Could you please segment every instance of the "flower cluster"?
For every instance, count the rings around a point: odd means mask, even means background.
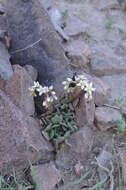
[[[95,87],[94,89],[91,81],[90,83],[84,75],[78,75],[73,78],[75,79],[67,78],[65,82],[64,80],[62,83],[64,86],[64,90],[69,94],[74,92],[74,90],[84,91],[85,95],[85,97],[89,102],[92,98],[92,92],[95,91]],[[30,92],[33,97],[36,97],[38,93],[39,97],[40,96],[44,95],[44,98],[43,105],[46,109],[50,107],[55,99],[56,101],[57,99],[57,97],[55,91],[53,90],[53,86],[48,86],[50,87],[40,85],[39,82],[34,82],[34,85],[29,88]]]
[[[46,86],[43,87],[43,86],[38,83],[40,82],[34,82],[34,85],[29,88],[30,91],[32,96],[35,97],[37,96],[36,92],[38,92],[39,96],[40,96],[44,95],[44,99],[43,104],[44,107],[49,108],[51,104],[52,104],[54,100],[57,100],[57,97],[55,91],[53,90],[53,86],[48,87]]]
[[[62,83],[64,86],[64,90],[68,93],[73,92],[73,87],[71,87],[71,84],[74,84],[74,90],[76,86],[78,89],[79,87],[79,89],[84,91],[85,93],[85,97],[89,102],[92,98],[92,92],[95,91],[95,87],[94,89],[92,83],[88,81],[86,77],[83,75],[77,75],[79,76],[75,76],[75,80],[71,79],[72,78],[67,78],[67,80]]]
[[[72,92],[73,90],[72,86],[71,88],[70,85],[75,83],[76,86],[75,80],[74,82],[71,78],[67,78],[65,82],[64,80],[62,83],[64,86],[64,90],[68,93]]]

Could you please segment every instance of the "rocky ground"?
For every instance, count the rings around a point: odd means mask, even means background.
[[[5,0],[0,7],[0,112],[0,169],[3,175],[10,173],[14,167],[17,173],[29,167],[29,160],[31,161],[34,172],[37,177],[40,186],[37,190],[78,190],[82,189],[89,190],[126,190],[126,165],[125,161],[126,153],[126,122],[125,124],[126,116],[126,62],[126,13],[125,11],[126,5],[125,1],[109,0],[64,0],[60,1],[52,0],[40,0],[33,1],[13,0],[13,3]],[[48,85],[53,84],[59,97],[62,93],[61,82],[68,76],[72,76],[75,72],[78,74],[83,74],[93,83],[96,90],[90,103],[85,102],[84,98],[79,102],[79,106],[75,109],[75,117],[78,127],[78,131],[72,134],[60,148],[56,153],[54,146],[43,137],[40,130],[40,121],[38,116],[42,111],[39,100],[35,101],[30,95],[28,89],[36,79],[42,84]],[[35,180],[32,174],[32,181]],[[30,171],[27,175],[30,176]]]

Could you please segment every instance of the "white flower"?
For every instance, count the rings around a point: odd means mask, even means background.
[[[43,95],[41,94],[45,94],[49,93],[50,90],[49,87],[44,86],[46,87],[42,87],[41,84],[39,88],[37,88],[38,93],[39,91],[39,96]]]
[[[64,80],[62,83],[64,86],[64,90],[68,93],[72,91],[70,90],[72,90],[70,86],[71,82],[75,82],[70,78],[67,78],[65,82]]]
[[[43,106],[47,108],[50,107],[54,100],[57,100],[57,97],[55,91],[53,90],[53,86],[48,87],[44,86],[46,87],[42,87],[42,94],[46,95],[45,96],[45,100],[43,102]]]
[[[79,81],[81,82],[77,83],[77,87],[78,86],[82,89],[80,90],[85,90],[85,86],[86,87],[88,82],[85,80],[81,80]]]
[[[30,88],[29,86],[29,91],[32,92],[36,91],[35,90],[35,89],[32,85]]]
[[[39,89],[40,85],[38,81],[36,83],[34,80],[34,83],[33,88],[37,89],[38,87]]]
[[[52,103],[54,99],[52,98],[54,97],[48,97],[50,96],[46,97],[45,101],[43,101],[43,106],[46,108],[48,108]]]
[[[87,82],[87,78],[83,75],[77,75],[79,76],[75,76],[76,83],[77,82],[86,80]]]
[[[92,81],[91,83],[87,83],[86,87],[85,88],[85,98],[89,100],[93,99],[92,98],[92,92],[95,91],[95,88],[93,88]]]
[[[33,87],[29,87],[30,94],[31,96],[36,97],[37,96],[35,92],[35,88],[32,86]]]
[[[34,85],[29,88],[30,92],[31,95],[35,97],[36,96],[37,96],[35,92],[36,90],[40,88],[41,84],[40,86],[39,82],[35,82],[34,80]]]
[[[93,86],[92,82],[88,83],[87,84],[85,90],[86,91],[90,93],[91,92],[95,91],[95,87],[94,89]]]
[[[55,92],[53,91],[52,90],[51,94],[53,98],[53,99],[57,100],[57,97]]]
[[[41,96],[43,93],[43,89],[41,85],[40,87],[35,90],[39,92],[39,96]]]
[[[45,94],[49,92],[49,87],[45,87],[47,86],[43,87],[43,93]]]
[[[88,82],[87,78],[83,75],[79,75],[75,77],[75,79],[77,86],[78,86],[82,89],[80,90],[84,90]]]
[[[89,94],[87,91],[85,94],[85,100],[86,98],[89,102],[92,98],[92,93]]]

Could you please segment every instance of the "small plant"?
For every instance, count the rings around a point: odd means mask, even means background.
[[[122,184],[121,173],[119,160],[117,154],[116,150],[115,149],[114,147],[114,154],[116,165],[117,171],[117,175],[118,177],[116,190],[122,190]]]
[[[79,93],[78,94],[82,91],[83,91],[85,95],[85,100],[86,98],[89,102],[92,98],[92,92],[96,91],[95,90],[95,87],[94,89],[92,83],[88,81],[86,77],[83,75],[77,75],[79,76],[75,76],[72,80],[71,78],[67,78],[67,80],[62,83],[64,85],[64,89],[68,94],[70,93],[74,93],[75,91]]]
[[[46,86],[43,87],[43,86],[38,83],[40,82],[34,82],[34,85],[28,89],[30,90],[32,96],[35,97],[37,96],[37,92],[39,96],[45,95],[44,96],[44,100],[42,105],[47,109],[50,108],[54,100],[57,100],[56,94],[54,90],[53,91],[53,86],[48,87]]]
[[[4,177],[5,176],[0,175],[0,190],[26,190],[34,187],[28,182],[26,184],[26,179],[25,181],[18,178],[18,176],[17,176],[15,171],[13,171],[13,173],[9,175]]]
[[[57,100],[56,94],[54,90],[53,91],[53,86],[48,87],[44,87],[39,84],[39,82],[34,82],[33,86],[29,88],[31,95],[35,97],[38,95],[40,96],[44,95],[44,100],[42,104],[46,109],[46,111],[51,110],[51,114],[50,112],[46,112],[46,114],[43,114],[41,119],[42,123],[42,133],[46,140],[51,141],[56,145],[56,149],[58,149],[60,144],[65,141],[66,138],[72,133],[77,130],[76,121],[75,123],[74,114],[74,110],[71,103],[71,98],[74,94],[75,97],[82,92],[83,92],[86,100],[89,101],[92,99],[92,92],[95,91],[91,82],[90,83],[84,75],[76,75],[78,76],[73,76],[73,78],[67,78],[66,81],[63,81],[64,89],[66,93],[65,94],[60,100],[59,98],[59,102],[57,105],[53,106],[53,109],[51,109],[53,104],[54,100]]]
[[[35,188],[34,186],[34,189],[36,190],[40,190],[40,185],[38,181],[38,178],[37,177],[34,169],[31,162],[29,162],[30,166],[31,176],[33,180]]]
[[[67,19],[68,15],[68,10],[66,10],[62,12],[62,27],[65,28],[66,26]]]
[[[105,27],[105,28],[109,30],[112,29],[112,22],[110,19],[106,20]]]
[[[114,105],[118,106],[119,107],[120,107],[123,101],[123,98],[121,97],[116,97],[114,100]]]
[[[58,105],[57,105],[55,109],[51,114],[44,118],[43,122],[45,129],[43,130],[42,131],[43,136],[47,139],[45,140],[51,141],[53,142],[56,148],[56,150],[58,149],[60,144],[63,143],[70,134],[77,130],[76,123],[74,119],[74,114],[73,110],[67,102],[65,102],[65,99],[62,99]]]
[[[122,119],[117,120],[116,125],[116,130],[118,134],[122,134],[120,133],[126,132],[126,124],[124,120],[125,119],[120,118]]]

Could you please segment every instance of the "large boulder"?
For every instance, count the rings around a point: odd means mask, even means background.
[[[109,100],[111,90],[109,86],[110,85],[108,85],[104,82],[98,78],[96,77],[93,78],[93,83],[95,87],[94,100],[96,106],[102,106],[110,101]]]
[[[31,175],[33,170],[38,180],[39,188],[41,190],[52,190],[54,189],[56,185],[58,185],[61,179],[61,175],[59,171],[58,171],[53,163],[50,163],[48,164],[33,166],[33,168],[31,172]],[[33,179],[34,183],[35,182],[34,180],[36,179]]]
[[[118,0],[103,0],[99,2],[99,9],[102,10],[116,9],[117,9],[121,8],[119,6]]]
[[[83,127],[78,131],[70,136],[66,141],[65,143],[61,148],[57,154],[56,161],[57,166],[62,168],[64,169],[68,169],[72,166],[76,164],[78,161],[82,161],[86,160],[92,148],[94,140],[94,134],[91,128],[89,127]]]
[[[118,0],[118,1],[120,4],[123,10],[126,10],[126,0]]]
[[[109,101],[111,104],[115,104],[118,108],[119,107],[123,108],[124,111],[126,111],[126,98],[125,100],[126,94],[125,88],[126,80],[126,74],[122,74],[118,75],[106,76],[102,77],[102,79],[106,84],[110,86],[111,90],[110,94]]]
[[[32,81],[31,77],[27,71],[22,67],[18,65],[14,65],[13,70],[14,68],[14,72],[11,78],[6,82],[5,89],[6,94],[10,97],[14,104],[20,108],[27,114],[30,115],[34,115],[35,110],[34,101],[32,96],[30,96],[29,87],[33,85],[33,79]]]
[[[62,48],[54,28],[47,13],[38,0],[32,0],[28,1],[20,0],[13,0],[13,4],[11,1],[5,0],[3,3],[6,9],[7,13],[8,25],[8,29],[11,39],[11,47],[10,51],[11,53],[12,63],[22,65],[30,64],[38,70],[39,74],[39,78],[40,82],[49,83],[54,84],[58,89],[58,84],[60,84],[63,79],[65,74],[68,75],[69,71],[67,67],[67,59]],[[60,91],[61,87],[57,90]]]
[[[118,122],[121,118],[122,120],[122,117],[119,111],[113,108],[106,107],[102,106],[103,107],[97,107],[95,111],[95,122],[96,126],[102,131],[105,131],[111,128],[115,128],[117,124],[117,120]]]
[[[36,69],[30,65],[25,65],[24,67],[25,69],[28,73],[34,82],[35,80],[36,82],[38,75],[38,73]]]
[[[10,170],[14,168],[17,170],[24,169],[27,165],[29,160],[36,163],[37,162],[44,163],[48,161],[53,158],[53,149],[51,145],[47,142],[45,141],[41,135],[39,126],[38,122],[34,119],[30,117],[29,117],[13,104],[10,99],[5,94],[5,93],[0,90],[0,170],[5,172],[6,174]]]
[[[0,42],[0,78],[4,80],[7,80],[12,76],[13,72],[12,67],[10,61],[10,56],[7,49],[6,48],[2,42]]]
[[[77,99],[73,102],[73,106],[75,110],[75,113],[77,124],[79,127],[83,127],[85,124],[91,126],[93,125],[94,121],[95,109],[94,98],[88,102],[88,101],[84,99],[86,98],[82,95],[79,99]]]

